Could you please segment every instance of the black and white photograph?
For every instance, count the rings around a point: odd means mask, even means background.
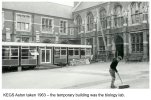
[[[2,89],[103,89],[108,89],[112,90],[123,89],[123,90],[130,89],[149,89],[149,23],[149,1],[123,1],[125,2],[117,1],[98,1],[94,2],[90,1],[75,1],[70,5],[66,5],[62,3],[50,2],[34,2],[30,2],[22,1],[24,2],[2,1],[2,39],[1,48],[2,53],[1,57],[2,75]]]

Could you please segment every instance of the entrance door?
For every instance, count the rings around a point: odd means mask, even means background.
[[[118,57],[116,56],[121,56],[123,59],[124,54],[124,50],[123,41],[122,37],[118,36],[117,36],[115,40],[116,47],[116,51],[115,56]]]
[[[51,49],[41,49],[41,63],[51,63]]]

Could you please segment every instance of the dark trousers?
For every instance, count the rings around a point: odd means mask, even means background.
[[[110,68],[109,71],[112,79],[111,82],[111,86],[114,86],[115,78],[116,78],[115,73],[115,71],[114,70]]]

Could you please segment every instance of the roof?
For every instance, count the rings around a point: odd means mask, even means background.
[[[73,13],[74,12],[82,10],[95,6],[102,4],[104,2],[82,2],[74,9]]]
[[[67,18],[71,19],[72,17],[72,8],[73,8],[72,6],[68,6],[55,3],[47,2],[2,2],[2,8],[15,10],[27,12],[39,14],[54,16],[60,17]]]
[[[73,47],[78,48],[92,48],[92,46],[90,45],[80,45],[76,44],[78,45],[68,44],[58,44],[44,43],[28,43],[14,42],[2,42],[2,46],[40,46],[53,47],[68,47],[75,48]]]

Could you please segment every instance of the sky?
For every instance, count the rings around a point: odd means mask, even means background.
[[[56,3],[65,5],[72,6],[74,5],[74,0],[48,0],[48,1]]]
[[[116,1],[114,0],[1,0],[4,1],[11,1],[15,2],[13,1],[26,2],[51,2],[61,4],[63,5],[74,6],[74,2],[76,1],[80,1],[78,2],[83,1],[89,1],[93,2],[106,1]],[[118,1],[130,1],[128,0],[115,0]],[[147,0],[140,0],[143,1],[149,1]],[[137,0],[132,0],[135,1],[139,1]]]
[[[2,2],[8,2],[6,1],[11,2],[15,2],[13,1],[18,2],[51,2],[60,4],[64,5],[73,6],[74,5],[74,1],[79,1],[77,0],[2,0]]]

